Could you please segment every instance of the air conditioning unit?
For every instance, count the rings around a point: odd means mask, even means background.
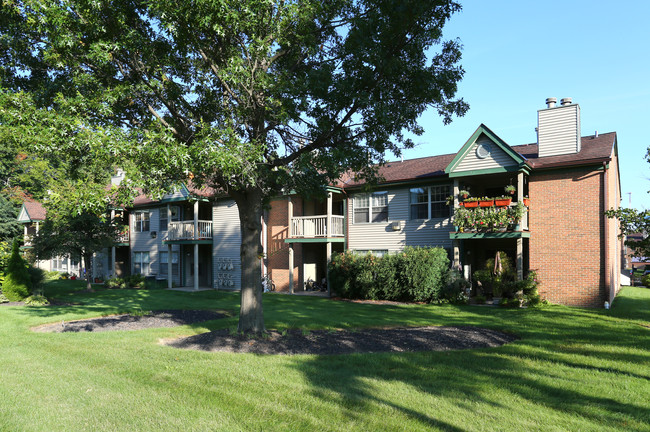
[[[391,225],[393,231],[399,231],[401,228],[401,221],[393,221]]]

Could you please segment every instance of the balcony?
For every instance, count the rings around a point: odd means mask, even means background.
[[[334,215],[329,216],[329,222],[327,215],[319,215],[315,216],[306,216],[292,217],[290,223],[290,238],[330,238],[334,237],[343,238],[345,235],[345,220],[344,216]]]
[[[169,222],[168,231],[166,241],[185,241],[212,240],[212,221],[204,220],[199,220],[197,225],[198,229],[195,231],[194,221]]]
[[[127,226],[127,229],[125,229],[120,233],[117,235],[116,240],[115,242],[119,245],[120,244],[129,244],[130,240],[130,232]]]

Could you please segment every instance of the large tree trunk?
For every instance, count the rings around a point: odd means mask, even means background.
[[[261,242],[262,219],[262,191],[253,189],[242,192],[235,192],[231,194],[237,203],[240,219],[241,241],[241,301],[238,331],[246,333],[259,333],[265,331],[262,303],[261,274],[261,261],[263,250]]]
[[[92,271],[91,262],[92,254],[88,254],[86,253],[82,255],[84,263],[84,267],[86,271],[86,289],[91,292],[93,291],[91,283],[92,277]]]

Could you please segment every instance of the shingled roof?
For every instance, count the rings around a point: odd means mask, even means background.
[[[46,219],[46,210],[40,202],[32,201],[24,201],[23,205],[29,217],[32,221],[37,220],[41,221]]]
[[[538,144],[532,144],[512,146],[512,149],[528,160],[525,162],[534,170],[549,168],[590,165],[609,161],[611,157],[613,148],[616,142],[616,132],[611,132],[597,135],[585,136],[581,138],[581,151],[575,154],[542,157],[538,157]],[[381,183],[396,183],[430,179],[440,177],[446,177],[445,169],[457,154],[444,154],[446,155],[433,156],[401,161],[390,162],[379,168],[378,174],[383,179]],[[346,188],[362,186],[365,182],[355,180],[351,174],[342,179],[338,186]]]

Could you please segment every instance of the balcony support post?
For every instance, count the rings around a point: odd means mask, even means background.
[[[291,196],[287,196],[288,201],[287,206],[289,229],[289,235],[291,238],[294,234],[293,229],[293,205]]]
[[[288,259],[289,275],[289,290],[292,295],[294,292],[294,274],[293,270],[294,266],[294,258],[293,243],[289,243],[289,255]]]
[[[517,280],[523,280],[523,238],[516,238],[516,264]]]
[[[333,236],[331,235],[333,234],[332,227],[332,202],[333,204],[332,192],[328,192],[327,199],[327,216],[325,228],[325,237]],[[331,244],[327,244],[330,246],[330,255],[331,253]],[[328,263],[329,261],[329,254],[328,256]]]
[[[331,297],[331,287],[329,275],[329,263],[331,262],[332,250],[332,244],[329,240],[326,244],[326,280],[328,293],[328,297]]]

